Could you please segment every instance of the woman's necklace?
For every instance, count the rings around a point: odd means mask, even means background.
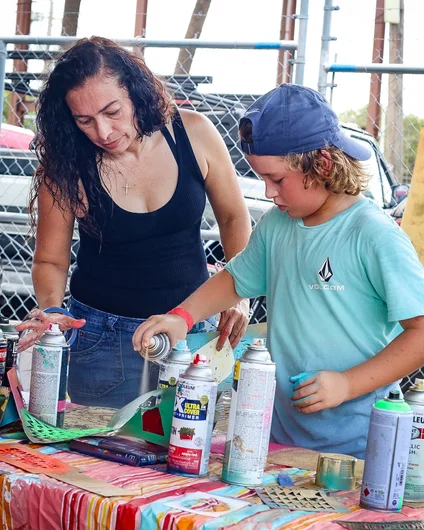
[[[128,195],[128,191],[131,186],[128,181],[128,179],[126,176],[125,177],[122,172],[118,170],[120,174],[124,176],[125,179],[125,185],[123,185],[123,187],[125,190],[125,195]],[[147,137],[145,134],[142,139],[140,153],[139,151],[139,156],[140,156],[146,144],[147,138]]]

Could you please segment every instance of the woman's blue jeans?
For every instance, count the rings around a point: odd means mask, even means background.
[[[141,380],[144,364],[144,359],[139,352],[135,352],[132,345],[132,336],[136,329],[144,320],[113,315],[90,307],[76,300],[71,298],[69,310],[75,318],[83,318],[87,320],[85,326],[79,330],[77,337],[71,348],[68,385],[68,392],[72,402],[84,405],[115,408],[120,408],[137,398],[141,393]],[[149,390],[156,389],[158,378],[158,365],[149,362]],[[191,332],[213,331],[213,325],[209,322],[201,322],[196,324]]]

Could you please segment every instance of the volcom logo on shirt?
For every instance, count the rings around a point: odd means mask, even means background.
[[[334,275],[331,266],[328,256],[319,269],[318,268],[317,274],[319,278],[322,283],[320,284],[308,284],[311,290],[323,290],[340,291],[344,291],[344,285],[329,285],[328,283]]]
[[[327,282],[332,278],[333,274],[328,256],[326,259],[318,270],[318,275],[321,282]]]

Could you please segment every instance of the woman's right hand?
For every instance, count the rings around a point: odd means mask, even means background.
[[[62,332],[74,328],[79,329],[85,325],[86,321],[85,319],[76,319],[69,316],[57,313],[44,313],[40,308],[34,308],[28,315],[26,320],[15,327],[18,332],[27,331],[20,337],[18,345],[18,353],[32,346],[42,335],[48,328],[49,324],[54,323],[58,324]]]
[[[172,315],[166,314],[164,315],[156,315],[150,317],[136,329],[132,339],[134,350],[139,352],[148,347],[152,337],[160,333],[165,333],[169,338],[172,348],[180,340],[185,340],[188,330],[186,321],[181,317],[177,315]]]

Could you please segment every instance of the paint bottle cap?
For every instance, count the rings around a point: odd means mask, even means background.
[[[390,390],[387,399],[389,400],[396,401],[403,400],[403,398],[401,395],[399,390]]]
[[[58,324],[54,323],[50,323],[48,327],[48,331],[54,333],[60,333],[60,329]]]
[[[419,378],[415,378],[414,383],[413,390],[418,391],[424,391],[424,379]]]
[[[207,359],[205,355],[201,354],[196,354],[193,361],[193,364],[197,365],[200,364],[207,364]]]
[[[179,351],[189,350],[188,349],[187,340],[179,340],[176,344],[173,349]]]

